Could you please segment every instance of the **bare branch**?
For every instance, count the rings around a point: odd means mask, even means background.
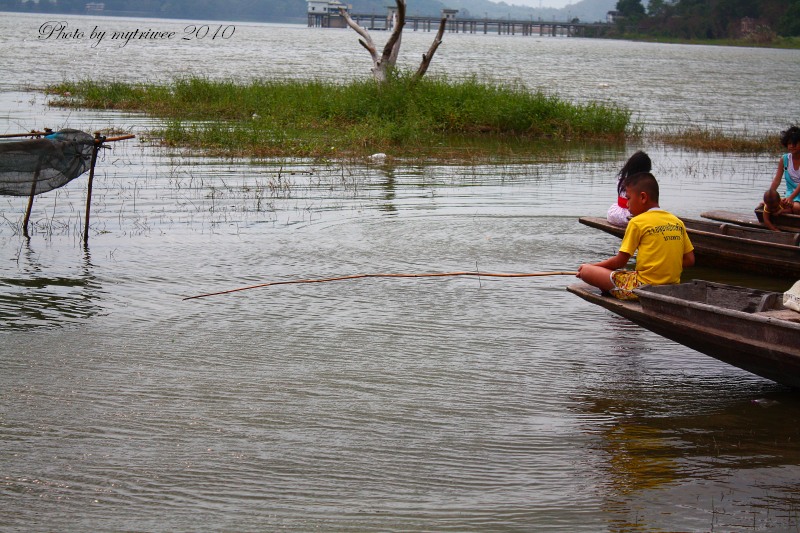
[[[368,31],[353,20],[345,8],[339,8],[340,13],[346,21],[347,25],[360,35],[359,44],[365,48],[371,55],[373,63],[372,72],[376,80],[380,83],[385,83],[396,63],[401,45],[402,35],[406,20],[407,0],[395,0],[397,8],[395,13],[396,17],[390,36],[385,45],[379,57],[374,43]],[[425,74],[437,49],[441,43],[446,26],[447,18],[443,17],[440,22],[439,28],[432,44],[427,53],[423,54],[421,64],[412,78],[417,80]]]
[[[447,20],[447,18],[443,17],[440,22],[439,28],[435,38],[431,46],[426,54],[423,54],[421,63],[414,75],[414,79],[417,80],[421,78],[426,72],[435,53],[441,43]]]
[[[359,25],[351,18],[349,14],[344,8],[340,7],[339,9],[340,13],[345,19],[346,23],[364,39],[358,41],[364,48],[368,50],[371,55],[373,62],[377,64],[379,61],[377,54],[377,50],[372,39],[367,30]]]
[[[384,48],[382,56],[380,60],[382,64],[394,65],[398,55],[402,33],[405,23],[406,5],[405,0],[396,0],[397,8],[397,20],[392,32]]]

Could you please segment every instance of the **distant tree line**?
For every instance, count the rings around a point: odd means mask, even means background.
[[[776,36],[800,36],[800,0],[649,0],[646,10],[641,0],[618,0],[616,7],[619,17],[616,23],[617,29],[623,33],[636,33],[682,39],[748,39],[768,42]]]

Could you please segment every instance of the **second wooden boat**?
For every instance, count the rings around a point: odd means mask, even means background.
[[[778,232],[723,223],[691,219],[682,219],[695,249],[696,265],[788,278],[795,280],[800,278],[800,233]],[[578,222],[620,237],[624,235],[625,229],[611,224],[605,218],[595,217],[581,217]]]
[[[755,212],[751,214],[745,214],[722,210],[714,210],[701,213],[701,217],[721,222],[756,228],[767,229],[766,227],[757,216]],[[774,217],[773,224],[779,229],[783,231],[794,232],[800,232],[800,215],[782,214]]]

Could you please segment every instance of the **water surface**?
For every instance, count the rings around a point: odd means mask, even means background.
[[[389,160],[384,163],[222,160],[187,156],[150,146],[139,137],[103,152],[95,179],[89,247],[81,245],[86,178],[35,199],[30,241],[18,232],[27,199],[3,197],[0,203],[0,475],[0,530],[306,530],[791,531],[798,529],[798,399],[789,390],[661,338],[565,292],[571,277],[376,279],[272,287],[186,302],[185,296],[272,281],[364,273],[472,270],[523,272],[569,270],[615,253],[619,240],[577,224],[577,216],[603,214],[614,198],[614,174],[630,152],[640,147],[650,151],[662,188],[662,206],[689,218],[713,207],[747,212],[772,177],[777,159],[632,146],[601,152],[579,147],[550,156],[461,165]],[[441,73],[515,79],[575,98],[602,97],[631,107],[651,125],[693,123],[777,131],[799,110],[792,83],[750,83],[799,57],[796,51],[688,47],[574,39],[447,35],[433,66]],[[218,77],[321,76],[344,80],[367,72],[366,57],[350,32],[238,23],[234,40],[210,45],[95,47],[35,41],[40,17],[6,15],[1,34],[0,131],[64,125],[89,131],[113,126],[142,134],[152,120],[131,114],[50,109],[42,95],[23,88],[70,76],[165,80],[183,72]],[[69,17],[74,25],[183,27],[185,22]],[[783,288],[791,282],[693,270],[686,275]],[[404,50],[427,49],[431,34],[408,34]]]

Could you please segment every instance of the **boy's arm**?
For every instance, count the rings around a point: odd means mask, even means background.
[[[764,225],[769,229],[773,231],[780,231],[771,221],[770,213],[765,208],[762,213],[763,221]]]
[[[682,256],[682,267],[685,268],[693,266],[695,263],[695,258],[694,253],[695,252],[691,251],[686,253]]]
[[[615,256],[600,262],[593,264],[596,266],[612,270],[620,269],[626,266],[631,256],[627,253],[621,251]]]
[[[631,247],[630,242],[638,242],[638,228],[634,228],[634,224],[630,223],[627,227],[619,250],[616,256],[612,257],[600,262],[592,264],[583,264],[579,266],[577,277],[583,279],[582,274],[583,267],[593,267],[588,270],[597,272],[594,267],[597,267],[611,271],[625,267],[633,254],[626,252],[622,249],[631,249],[632,252],[635,252],[636,247]]]

